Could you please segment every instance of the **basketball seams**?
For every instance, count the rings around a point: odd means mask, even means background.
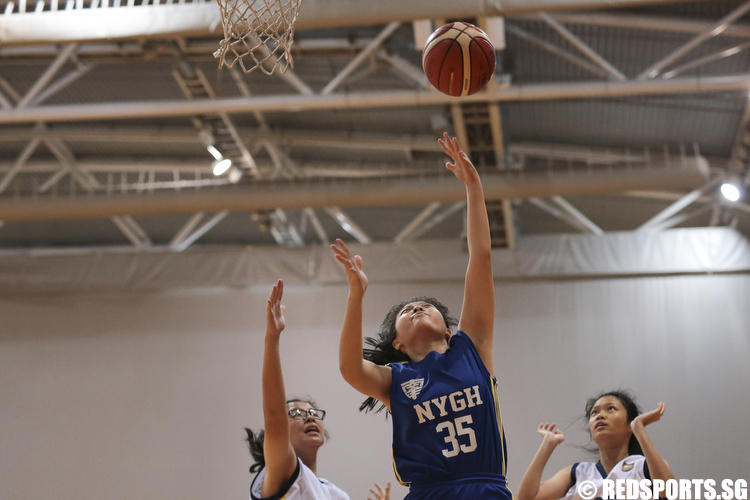
[[[468,95],[471,86],[472,70],[472,58],[470,48],[474,38],[463,32],[458,36],[465,36],[469,38],[469,43],[459,43],[462,51],[463,74],[462,85],[459,94],[461,96]],[[456,39],[458,42],[458,37]]]
[[[428,39],[422,54],[422,62],[425,73],[432,85],[442,92],[455,97],[470,95],[481,89],[491,77],[494,69],[494,62],[489,51],[493,51],[492,43],[484,32],[479,28],[468,23],[456,22],[444,26],[435,31]],[[481,56],[475,52],[481,52]],[[456,88],[459,83],[460,87]]]

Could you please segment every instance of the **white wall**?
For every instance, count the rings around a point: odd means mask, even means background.
[[[48,294],[0,296],[0,499],[92,499],[227,500],[247,498],[250,458],[243,440],[243,426],[262,428],[260,378],[265,302],[271,284],[251,288],[129,293]],[[574,445],[587,443],[580,416],[586,398],[603,389],[632,388],[646,410],[666,400],[666,416],[648,432],[679,478],[749,478],[750,456],[746,431],[750,409],[750,276],[741,274],[595,280],[498,283],[495,360],[509,449],[511,487],[515,489],[538,444],[535,428],[542,421],[556,421],[566,433],[566,443],[554,455],[544,476],[588,455]],[[393,480],[390,459],[390,422],[382,415],[357,414],[362,397],[342,381],[337,368],[337,341],[347,290],[341,285],[286,286],[287,326],[281,342],[288,394],[312,395],[329,414],[326,423],[332,437],[319,454],[319,473],[347,490],[353,499],[365,499],[371,482]],[[367,296],[365,330],[373,333],[390,305],[417,292],[436,295],[458,314],[463,284],[437,281],[417,284],[372,284]]]

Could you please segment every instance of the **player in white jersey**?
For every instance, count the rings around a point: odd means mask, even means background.
[[[256,433],[246,428],[251,453],[256,462],[251,468],[251,472],[259,471],[252,483],[250,494],[251,500],[271,499],[279,500],[349,500],[349,496],[337,486],[317,476],[317,454],[327,437],[324,424],[325,411],[317,408],[312,400],[286,400],[279,350],[280,333],[285,329],[284,306],[280,304],[283,293],[283,281],[279,280],[273,289],[267,303],[265,346],[262,373],[262,387],[265,430]],[[382,496],[376,496],[377,500],[391,500],[386,490]]]
[[[666,481],[675,478],[670,467],[660,455],[646,433],[645,427],[659,420],[664,413],[665,405],[661,401],[655,410],[642,414],[631,395],[623,391],[612,391],[588,400],[586,407],[586,416],[591,437],[598,448],[600,459],[596,462],[582,462],[566,467],[546,481],[541,481],[543,470],[553,451],[564,439],[563,433],[552,424],[541,424],[537,432],[544,438],[540,447],[522,479],[517,491],[516,500],[582,500],[580,486],[588,498],[602,498],[603,479],[645,479]],[[644,498],[651,498],[652,494],[643,492]],[[595,486],[597,490],[595,495],[589,493]],[[585,487],[581,486],[585,481],[591,481]]]

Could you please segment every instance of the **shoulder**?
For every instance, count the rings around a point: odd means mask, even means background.
[[[466,349],[476,351],[476,347],[471,339],[465,332],[459,330],[449,338],[449,345],[451,348]]]
[[[308,470],[298,457],[297,462],[297,466],[291,478],[287,482],[283,484],[279,491],[275,495],[268,497],[262,497],[262,488],[264,477],[265,479],[266,468],[264,467],[257,473],[251,485],[250,494],[250,500],[279,500],[284,498],[287,493],[303,474],[303,468]]]

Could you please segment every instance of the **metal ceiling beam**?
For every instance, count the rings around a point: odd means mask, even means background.
[[[582,225],[568,214],[564,212],[548,201],[540,198],[529,198],[528,202],[550,215],[560,220],[576,230],[583,232],[589,232]]]
[[[409,83],[414,83],[425,89],[431,88],[431,85],[422,68],[414,65],[409,61],[403,57],[395,53],[390,52],[382,48],[377,51],[376,56],[390,65],[395,74],[404,76]]]
[[[705,41],[716,36],[720,33],[725,30],[735,21],[741,17],[750,10],[750,1],[747,1],[722,18],[703,32],[699,34],[688,42],[649,67],[635,78],[639,80],[650,78],[655,78],[666,67]]]
[[[506,31],[522,39],[547,51],[576,65],[597,76],[602,77],[606,76],[606,72],[602,69],[569,52],[514,25],[506,23],[505,27]]]
[[[116,216],[111,218],[113,222],[121,231],[132,244],[138,248],[147,248],[152,246],[152,242],[145,232],[131,216]]]
[[[552,16],[547,13],[541,13],[540,16],[543,21],[595,63],[617,80],[622,81],[628,80],[626,76],[574,34],[560,23]]]
[[[265,112],[343,109],[358,109],[439,105],[456,103],[458,99],[436,91],[385,91],[307,96],[297,95],[287,95],[183,101],[120,102],[116,103],[45,106],[0,111],[0,124],[73,121],[93,121],[225,113]],[[750,73],[730,76],[618,82],[572,82],[549,84],[535,84],[500,87],[460,98],[463,104],[478,102],[512,102],[563,99],[588,99],[600,97],[610,97],[746,90],[750,84]]]
[[[567,214],[573,218],[577,223],[587,231],[597,235],[603,235],[604,231],[563,198],[559,196],[554,196],[550,199]]]
[[[661,78],[667,79],[672,78],[686,71],[709,63],[718,60],[726,58],[741,52],[750,48],[750,41],[738,44],[723,50],[697,59],[679,66],[669,71],[662,74]]]
[[[702,187],[694,190],[687,194],[653,217],[636,229],[638,231],[652,230],[691,204],[709,191],[714,188],[724,179],[717,177]]]
[[[223,220],[230,212],[226,210],[223,210],[215,215],[192,233],[177,244],[171,246],[171,250],[179,252],[183,251]]]
[[[23,108],[29,105],[33,98],[37,96],[67,60],[74,52],[77,48],[77,44],[69,44],[61,51],[57,57],[48,67],[27,92],[16,106],[19,108]]]
[[[372,243],[372,239],[367,235],[365,231],[337,206],[325,207],[324,209],[339,225],[356,239],[359,243],[366,244]]]
[[[197,212],[190,217],[182,227],[175,235],[169,243],[169,247],[173,250],[178,250],[180,244],[188,237],[204,216],[204,212]]]
[[[315,212],[312,208],[304,208],[303,211],[304,216],[308,217],[318,237],[323,244],[328,244],[330,240],[327,234]]]
[[[91,8],[40,12],[33,15],[7,14],[0,17],[0,32],[4,33],[3,44],[15,44],[53,42],[58,43],[87,40],[103,40],[200,35],[217,32],[221,22],[220,12],[212,2],[193,1],[159,5],[124,5],[118,8]],[[451,0],[382,0],[378,2],[363,2],[359,0],[308,0],[302,4],[295,28],[300,30],[362,25],[385,24],[392,22],[409,22],[424,18],[427,11],[433,18],[456,19],[509,15],[535,12],[608,9],[684,2],[687,0],[502,0],[469,0],[458,2]]]
[[[425,205],[433,202],[454,203],[465,199],[465,190],[460,183],[444,175],[434,178],[402,178],[328,182],[322,185],[316,182],[259,182],[222,189],[131,195],[99,195],[71,197],[44,197],[0,200],[0,220],[17,221],[83,219],[95,217],[104,218],[127,214],[132,216],[161,215],[229,210],[234,211],[249,211],[281,209],[297,209],[339,206],[360,207],[405,205]],[[706,160],[688,158],[678,167],[669,168],[663,167],[609,169],[605,172],[579,173],[563,173],[556,175],[526,173],[522,176],[505,173],[487,174],[482,177],[486,200],[538,197],[567,196],[614,193],[631,190],[692,188],[705,185]]]
[[[349,133],[323,133],[299,130],[280,130],[272,131],[267,128],[237,128],[238,132],[246,141],[260,143],[269,142],[286,146],[301,147],[314,146],[328,148],[370,149],[400,152],[405,150],[441,153],[440,147],[432,135],[396,135]],[[190,127],[151,127],[147,126],[117,127],[73,127],[65,125],[46,129],[44,137],[57,138],[63,141],[79,141],[115,143],[196,144],[195,128]],[[647,161],[643,151],[625,149],[532,142],[517,142],[506,146],[511,155],[584,162],[590,164],[640,163]],[[142,160],[125,163],[118,160],[100,162],[101,168],[95,168],[96,161],[83,161],[90,170],[116,170],[139,171],[145,169],[171,169],[177,166],[174,162],[162,163]],[[12,127],[0,132],[0,143],[26,141],[41,137],[41,133],[33,128]],[[201,168],[210,171],[206,163],[196,164],[186,160],[183,169]],[[27,169],[43,169],[43,162],[33,162]],[[0,162],[0,173],[7,167]]]
[[[712,205],[708,204],[704,206],[693,211],[689,213],[675,216],[651,228],[656,231],[660,231],[671,228],[677,225],[704,214],[714,209]]]
[[[405,227],[397,234],[393,241],[395,243],[400,243],[410,238],[416,231],[438,208],[442,206],[440,203],[434,202],[429,204]]]
[[[36,106],[50,97],[60,91],[74,82],[91,70],[93,66],[92,64],[84,64],[79,61],[76,61],[77,67],[50,85],[43,91],[37,95],[29,102],[29,106]]]
[[[411,234],[409,239],[414,239],[418,238],[425,233],[441,223],[457,211],[462,209],[466,205],[466,201],[459,201],[445,208],[424,223]]]
[[[4,192],[17,173],[26,165],[28,160],[36,149],[41,141],[40,137],[34,137],[26,145],[17,158],[11,169],[7,171],[0,181],[0,193]]]
[[[371,42],[361,51],[320,91],[323,96],[331,93],[357,68],[375,51],[398,29],[401,23],[397,22],[391,22],[376,36],[376,38]]]
[[[694,34],[699,34],[709,29],[713,23],[707,21],[672,18],[664,16],[646,16],[638,15],[598,13],[571,13],[561,12],[555,14],[555,18],[560,22],[567,24],[571,24],[641,30]],[[734,24],[717,35],[724,36],[750,38],[750,25],[744,24]],[[538,21],[537,15],[520,15],[513,18],[520,19]]]

